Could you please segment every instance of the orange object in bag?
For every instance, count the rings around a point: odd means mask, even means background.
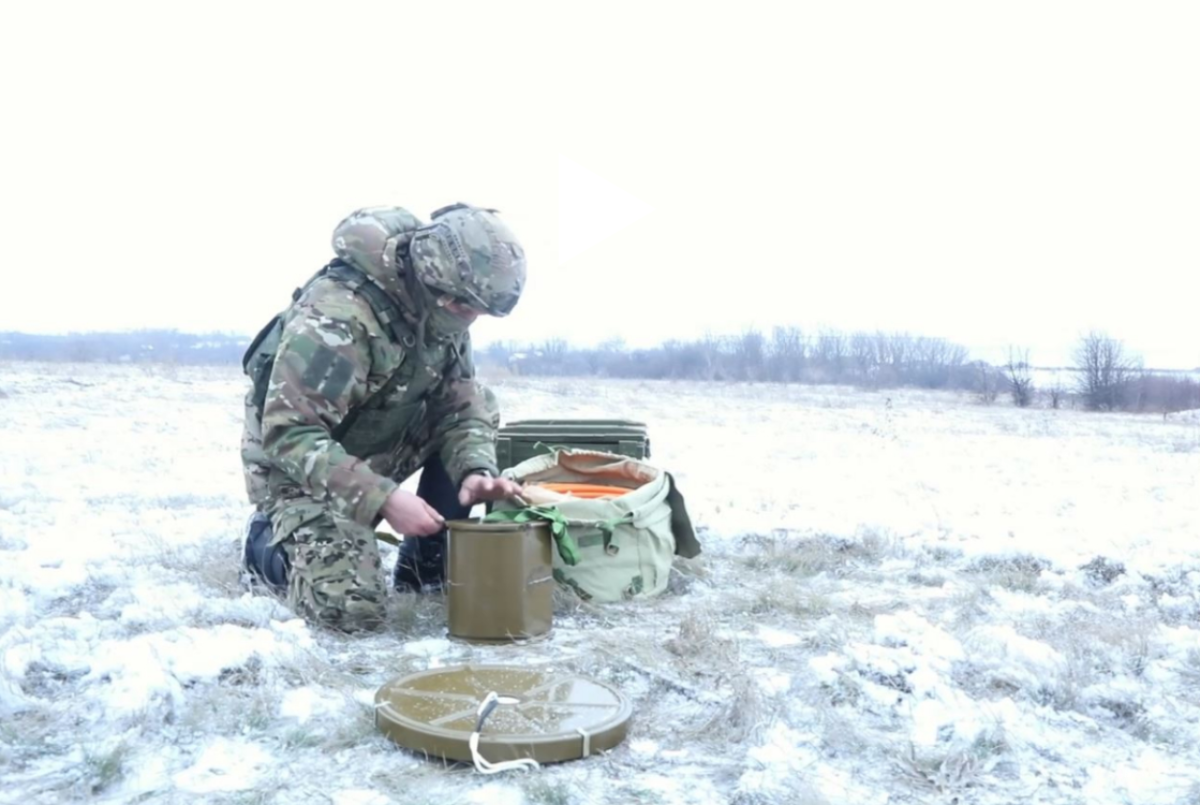
[[[616,486],[566,482],[543,482],[535,485],[557,493],[569,495],[581,499],[600,499],[617,497],[627,494],[630,490],[626,488]]]

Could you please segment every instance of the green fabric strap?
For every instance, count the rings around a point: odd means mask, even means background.
[[[578,547],[568,528],[568,521],[556,506],[534,506],[521,509],[495,511],[485,516],[484,520],[490,522],[504,522],[521,523],[543,521],[548,523],[560,556],[567,565],[573,566],[579,563]]]

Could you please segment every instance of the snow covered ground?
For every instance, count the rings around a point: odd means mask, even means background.
[[[244,593],[235,566],[246,510],[237,453],[243,384],[235,369],[0,363],[0,802],[436,803],[1050,803],[1198,805],[1200,799],[1200,417],[1082,413],[979,405],[968,395],[807,387],[508,379],[495,383],[507,419],[535,416],[624,416],[649,423],[655,462],[675,471],[705,545],[703,558],[680,565],[669,595],[654,601],[594,608],[562,598],[551,639],[526,647],[473,647],[447,642],[442,600],[395,595],[387,634],[351,638],[309,628],[272,598]],[[372,726],[371,696],[379,685],[399,674],[466,661],[541,664],[592,674],[619,686],[637,706],[628,741],[604,757],[495,777],[429,762],[390,745]]]

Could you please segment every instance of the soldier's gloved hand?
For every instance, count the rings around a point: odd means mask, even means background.
[[[471,506],[478,502],[503,500],[520,494],[522,489],[521,485],[511,480],[503,478],[496,478],[482,474],[472,474],[465,478],[460,488],[459,501],[463,506]]]
[[[438,533],[444,526],[444,518],[432,507],[421,498],[414,494],[397,488],[387,499],[380,511],[383,517],[396,532],[405,536],[426,536]]]

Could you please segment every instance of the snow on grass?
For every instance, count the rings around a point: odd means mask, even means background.
[[[195,762],[172,778],[175,786],[180,791],[199,794],[211,794],[215,792],[242,791],[252,790],[259,785],[273,762],[273,757],[261,747],[248,741],[218,737],[203,748]]]
[[[495,384],[507,418],[624,416],[648,422],[656,462],[674,471],[706,548],[701,559],[678,562],[667,596],[651,601],[596,607],[559,592],[553,636],[529,646],[473,646],[447,641],[441,598],[393,595],[385,633],[350,637],[308,627],[272,597],[245,591],[236,567],[246,515],[238,456],[243,380],[234,370],[12,363],[0,365],[0,724],[0,802],[523,803],[1049,803],[1200,804],[1200,494],[1200,433],[1187,413],[1164,417],[980,406],[969,396],[908,390],[866,392],[846,388],[511,379]],[[396,675],[462,662],[541,665],[593,675],[621,689],[637,708],[627,741],[604,756],[493,779],[398,750],[373,725],[373,693]]]

